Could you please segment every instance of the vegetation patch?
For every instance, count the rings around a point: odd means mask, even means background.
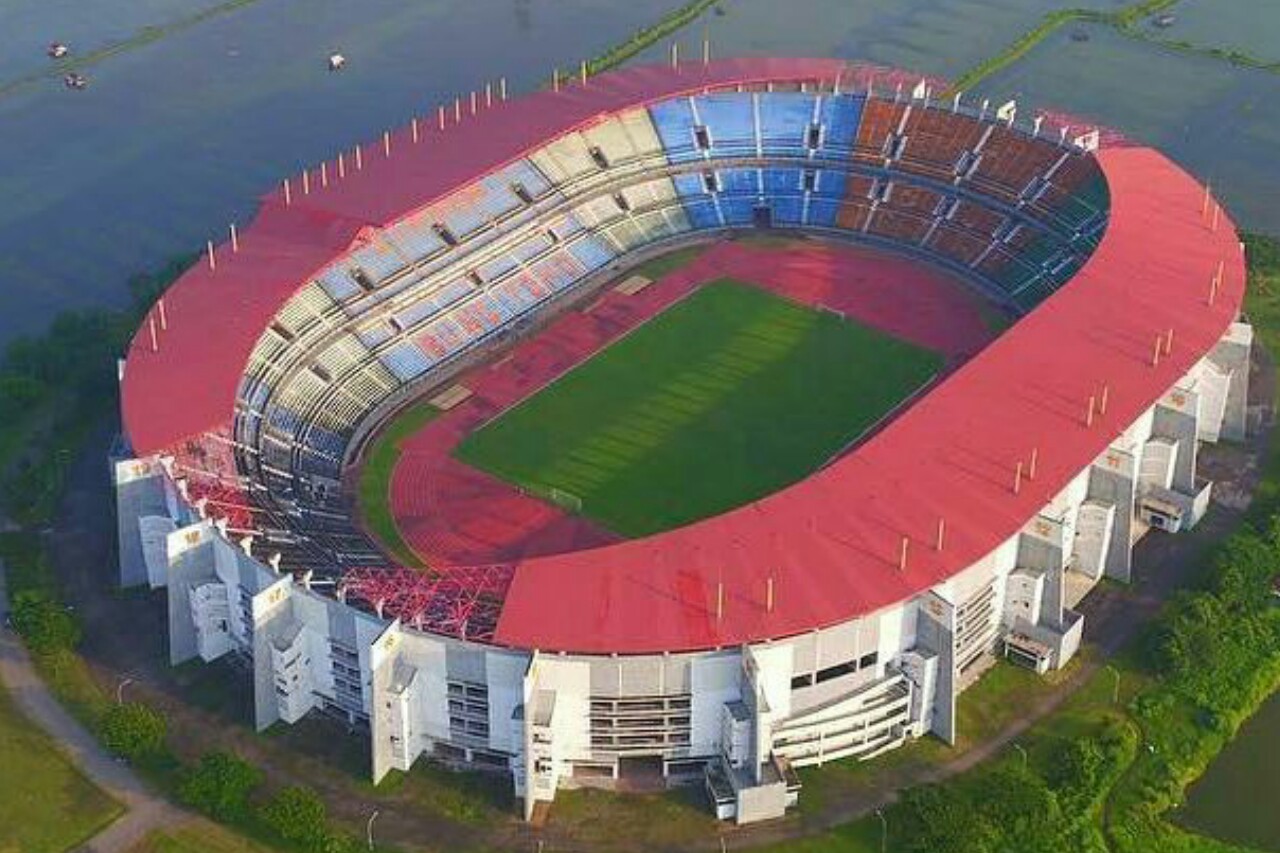
[[[0,851],[28,853],[57,853],[75,847],[94,835],[123,813],[122,807],[84,776],[43,732],[19,712],[6,692],[0,688],[0,793]]]

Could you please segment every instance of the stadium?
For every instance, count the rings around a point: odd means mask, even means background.
[[[167,588],[171,662],[237,658],[252,670],[257,728],[327,712],[368,730],[374,781],[423,757],[508,773],[528,819],[563,787],[642,779],[703,785],[716,815],[744,823],[779,816],[800,796],[796,768],[844,758],[871,759],[926,733],[954,742],[957,695],[1001,656],[1041,672],[1067,664],[1086,630],[1077,605],[1102,578],[1129,580],[1134,543],[1151,531],[1188,530],[1205,513],[1213,486],[1196,472],[1200,443],[1244,438],[1252,329],[1241,319],[1245,254],[1232,222],[1207,189],[1158,152],[1063,116],[968,99],[918,75],[832,59],[705,59],[568,80],[510,101],[501,81],[280,184],[247,227],[214,246],[151,308],[120,367],[125,444],[114,465],[122,584]]]

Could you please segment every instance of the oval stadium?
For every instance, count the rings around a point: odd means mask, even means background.
[[[1028,104],[986,102],[909,73],[833,60],[756,58],[635,67],[510,98],[501,80],[284,181],[264,197],[254,221],[214,242],[149,311],[120,369],[126,447],[114,461],[122,584],[167,587],[171,662],[236,658],[252,669],[257,728],[326,713],[368,730],[374,780],[426,758],[509,774],[527,819],[571,785],[700,784],[717,816],[744,823],[779,816],[802,795],[795,768],[840,759],[872,759],[926,733],[954,743],[957,695],[1002,656],[1041,673],[1066,665],[1089,628],[1079,605],[1101,579],[1129,580],[1137,540],[1191,529],[1205,512],[1213,486],[1196,471],[1200,444],[1244,437],[1252,329],[1241,319],[1245,256],[1233,223],[1206,188],[1160,153],[1105,130]]]

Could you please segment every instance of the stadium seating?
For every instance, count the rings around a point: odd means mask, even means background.
[[[443,382],[451,365],[617,263],[626,254],[680,234],[759,226],[821,229],[895,245],[970,273],[991,294],[1024,311],[1046,297],[1081,266],[1105,225],[1109,201],[1105,182],[1090,156],[946,104],[826,91],[785,91],[716,91],[671,99],[605,117],[556,139],[382,229],[366,231],[351,251],[326,267],[284,305],[252,351],[239,392],[232,432],[239,447],[224,465],[266,487],[244,498],[265,524],[287,512],[279,527],[302,532],[288,564],[313,566],[336,558],[346,566],[378,561],[378,552],[350,521],[336,485],[348,447],[372,412],[410,384]]]

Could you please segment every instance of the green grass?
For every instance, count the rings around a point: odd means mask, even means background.
[[[425,401],[420,401],[400,413],[373,441],[360,473],[358,495],[361,516],[368,531],[378,540],[380,544],[404,564],[410,566],[421,566],[422,562],[401,536],[394,519],[389,500],[392,474],[400,456],[400,444],[440,414],[440,410]]]
[[[0,689],[0,853],[42,853],[73,848],[97,833],[122,813],[122,807],[83,775],[55,746],[49,738],[18,712],[7,693]]]
[[[455,452],[460,459],[539,495],[557,488],[580,499],[583,513],[622,535],[639,536],[675,527],[759,498],[804,477],[922,386],[943,364],[938,355],[827,313],[806,308],[751,286],[721,280],[702,289],[466,439]]]
[[[212,822],[200,819],[179,827],[157,831],[150,834],[128,852],[130,853],[269,853],[280,849],[250,839]]]

